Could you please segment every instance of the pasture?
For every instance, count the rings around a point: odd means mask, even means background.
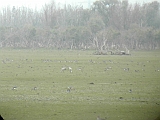
[[[92,55],[93,51],[87,51],[47,50],[41,49],[37,50],[15,49],[0,49],[0,114],[3,116],[5,120],[97,120],[97,115],[108,120],[153,120],[160,115],[160,51],[135,51],[131,52],[131,55],[125,56],[121,55]],[[60,69],[64,67],[72,67],[72,73],[67,69],[63,71]]]

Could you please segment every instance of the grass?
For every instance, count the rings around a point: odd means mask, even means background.
[[[13,49],[0,49],[0,57],[2,62],[0,62],[0,114],[7,120],[34,120],[36,119],[41,120],[45,119],[46,120],[96,120],[96,116],[106,117],[110,120],[154,120],[160,113],[160,51],[140,51],[132,52],[132,56],[115,56],[108,55],[104,56],[92,55],[93,51],[65,51],[47,50],[41,49],[37,50]],[[72,67],[73,71],[71,74],[68,70],[61,72],[61,68],[65,66],[68,67],[68,66]],[[72,87],[71,91],[67,92],[67,87]],[[16,86],[16,90],[12,88]],[[131,88],[132,92],[129,92]]]

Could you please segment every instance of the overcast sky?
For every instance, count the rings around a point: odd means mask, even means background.
[[[1,0],[0,7],[0,8],[5,7],[9,5],[10,6],[24,6],[33,8],[38,7],[36,8],[41,8],[43,4],[44,5],[46,3],[48,3],[53,0]],[[81,5],[79,4],[83,5],[88,6],[88,1],[90,1],[91,4],[93,1],[96,1],[94,0],[54,0],[58,5],[58,2],[61,6],[62,5],[66,3],[66,4],[77,5]],[[141,3],[145,3],[150,2],[155,0],[127,0],[131,3],[136,3],[134,2]],[[156,0],[159,1],[160,3],[160,0]]]

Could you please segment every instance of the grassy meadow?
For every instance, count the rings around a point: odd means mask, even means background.
[[[131,52],[131,55],[92,55],[93,51],[77,51],[49,50],[41,49],[37,50],[15,49],[0,49],[0,113],[4,118],[6,120],[97,120],[97,115],[108,120],[153,120],[160,115],[160,51],[135,51]],[[62,67],[72,67],[72,73],[68,70],[61,71]],[[69,86],[72,89],[68,89]]]

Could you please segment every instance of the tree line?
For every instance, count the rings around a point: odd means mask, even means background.
[[[160,49],[160,3],[156,1],[148,3],[140,4],[136,3],[131,5],[127,0],[122,1],[114,0],[101,0],[93,3],[90,9],[84,9],[83,6],[73,6],[65,4],[62,8],[53,1],[48,4],[46,4],[39,10],[22,6],[23,7],[8,6],[0,9],[0,47],[27,48],[40,48],[67,49],[88,49],[105,50],[109,51],[111,49],[119,50],[120,49],[147,49]]]

